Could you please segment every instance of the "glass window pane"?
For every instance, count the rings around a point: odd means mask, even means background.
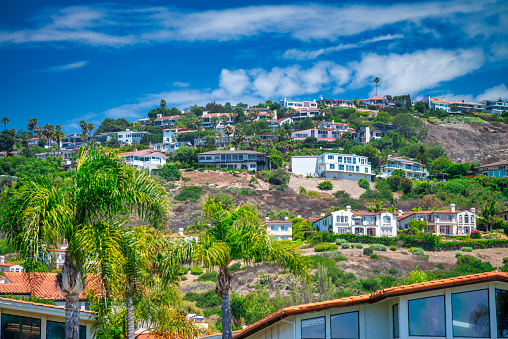
[[[472,291],[468,292],[452,294],[452,313],[453,335],[457,337],[490,338],[490,318],[489,313],[488,290],[484,290]]]
[[[397,303],[395,306],[394,304],[392,308],[393,310],[393,328],[394,338],[398,338],[399,336],[399,307]]]
[[[331,339],[355,339],[359,338],[358,312],[352,312],[350,313],[338,314],[330,316],[331,328]]]
[[[41,320],[39,319],[10,315],[6,314],[2,314],[2,323],[1,328],[2,338],[17,339],[41,339]]]
[[[302,339],[325,339],[325,317],[321,317],[317,318],[307,319],[301,321]]]
[[[496,289],[495,291],[496,305],[497,330],[497,336],[500,338],[508,338],[508,291]],[[2,327],[3,330],[3,324]]]
[[[47,322],[47,331],[46,333],[47,339],[65,339],[65,323],[60,322],[48,321]],[[80,325],[79,332],[80,339],[86,339],[86,326]]]
[[[409,331],[409,335],[414,336],[446,336],[445,321],[445,307],[444,296],[433,297],[411,300],[408,301]]]

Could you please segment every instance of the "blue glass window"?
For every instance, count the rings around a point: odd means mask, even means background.
[[[26,317],[19,316],[6,314],[2,314],[1,319],[1,334],[2,338],[23,339],[41,339],[41,319],[30,318]]]
[[[496,289],[495,291],[496,307],[497,329],[497,336],[500,338],[508,338],[508,291],[504,290]]]
[[[410,336],[427,336],[442,337],[446,336],[445,319],[445,303],[444,296],[437,296],[433,297],[419,299],[409,300],[408,305],[409,333]]]
[[[454,337],[490,338],[490,321],[488,295],[488,289],[452,294],[452,315],[453,333]]]
[[[392,306],[393,316],[393,330],[394,338],[399,338],[399,308],[398,304]]]
[[[359,339],[359,316],[358,312],[351,312],[349,313],[338,314],[330,316],[331,328],[331,339]]]
[[[301,321],[301,329],[302,333],[301,338],[304,339],[326,339],[325,332],[325,317],[321,317],[317,318],[306,319]]]

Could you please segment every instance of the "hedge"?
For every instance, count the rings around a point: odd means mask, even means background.
[[[374,244],[372,243],[382,244],[386,246],[396,245],[397,239],[396,237],[376,237],[368,235],[358,235],[351,233],[342,233],[340,234],[336,234],[337,239],[345,239],[348,243],[353,243]]]
[[[470,247],[474,249],[481,249],[495,247],[508,247],[508,240],[502,239],[488,239],[476,240],[472,240],[458,241],[457,242],[453,241],[447,241],[439,242],[436,249],[444,251],[454,250],[458,250],[467,245],[466,247]]]
[[[329,244],[331,243],[324,242],[324,243],[316,245],[314,247],[315,252],[321,252],[334,250],[338,250],[338,246],[334,244]]]

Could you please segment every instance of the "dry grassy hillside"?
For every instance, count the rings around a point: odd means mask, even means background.
[[[463,122],[459,123],[451,123],[435,125],[431,124],[425,124],[428,129],[428,135],[425,142],[437,142],[441,144],[446,151],[449,158],[455,162],[479,162],[483,164],[504,160],[508,160],[508,125],[504,123],[500,122],[494,124],[486,123],[470,123]]]

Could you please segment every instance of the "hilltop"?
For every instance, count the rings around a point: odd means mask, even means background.
[[[461,163],[474,162],[479,162],[485,164],[508,159],[508,124],[501,122],[493,123],[477,122],[479,123],[463,122],[458,122],[454,123],[445,123],[436,125],[427,123],[424,124],[428,129],[428,135],[425,142],[438,142],[445,150],[450,160]]]

